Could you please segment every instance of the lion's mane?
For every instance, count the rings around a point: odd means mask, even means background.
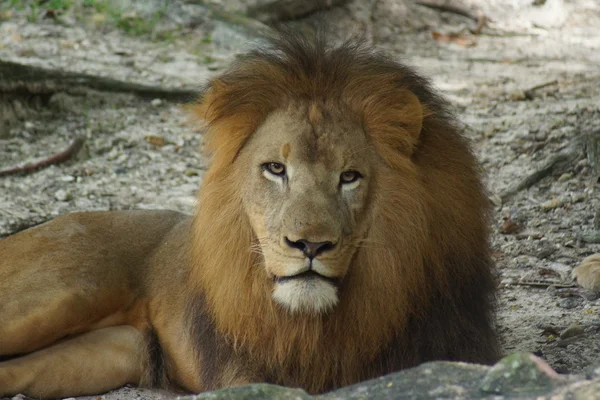
[[[434,359],[457,360],[488,363],[498,358],[498,348],[492,324],[494,284],[488,244],[488,202],[481,184],[475,159],[443,102],[431,89],[429,83],[407,67],[370,50],[358,42],[349,42],[336,48],[328,48],[322,40],[308,41],[293,34],[240,59],[232,68],[209,83],[201,100],[191,108],[206,123],[205,148],[212,161],[199,195],[199,208],[195,218],[190,285],[198,300],[189,310],[189,325],[198,340],[197,352],[204,370],[212,368],[211,363],[227,365],[232,358],[243,359],[258,379],[319,392]],[[327,315],[292,315],[271,299],[272,284],[265,277],[260,254],[250,251],[257,242],[243,208],[239,187],[243,175],[235,163],[237,153],[269,113],[291,101],[318,102],[335,106],[362,123],[386,165],[376,173],[370,229],[364,245],[358,249],[340,290],[340,304]],[[208,390],[223,383],[214,381],[218,371],[204,372],[203,380]],[[408,105],[409,96],[417,97],[422,108],[419,113]],[[197,316],[203,312],[210,322]],[[207,337],[213,338],[208,350]]]

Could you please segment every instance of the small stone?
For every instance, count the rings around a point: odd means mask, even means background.
[[[160,98],[156,98],[152,100],[151,103],[152,106],[157,107],[162,105],[162,100]]]
[[[35,126],[32,122],[28,121],[27,120],[24,124],[25,129],[26,129],[30,130],[34,128]]]
[[[541,206],[544,211],[549,211],[557,208],[561,206],[562,204],[562,202],[558,199],[554,198],[542,204]]]
[[[561,299],[557,305],[562,308],[568,309],[572,309],[578,306],[579,302],[574,298],[568,297],[568,298]]]
[[[70,193],[63,189],[59,189],[59,190],[55,192],[54,196],[56,200],[63,202],[64,202],[68,201],[72,199],[72,195]]]
[[[582,294],[585,299],[589,301],[593,301],[597,300],[600,296],[600,294],[597,292],[590,290],[588,290],[584,289]]]
[[[574,323],[567,328],[560,334],[560,338],[562,339],[566,339],[577,336],[581,335],[585,333],[584,328],[580,325],[576,323]]]
[[[564,173],[558,178],[558,182],[564,182],[572,178],[573,176],[573,174],[571,173]]]
[[[61,177],[60,180],[64,182],[71,182],[75,181],[75,177],[71,175],[65,175]]]
[[[510,100],[515,101],[523,101],[527,99],[525,92],[520,90],[518,90],[510,93],[509,96]]]
[[[591,243],[595,244],[600,243],[600,231],[589,231],[591,232],[586,232],[581,234],[581,240],[587,243]]]
[[[552,295],[556,294],[558,291],[557,287],[554,285],[550,285],[546,288],[546,292]]]
[[[199,172],[193,169],[189,168],[184,171],[184,175],[188,176],[189,177],[196,176],[200,175],[197,173]]]
[[[545,246],[538,252],[537,256],[539,259],[543,259],[547,258],[551,255],[556,252],[557,249],[548,245],[549,246]]]

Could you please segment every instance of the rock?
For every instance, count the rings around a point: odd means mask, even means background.
[[[521,395],[525,394],[532,395],[547,393],[556,387],[560,382],[560,377],[547,363],[540,358],[528,353],[515,353],[504,358],[489,370],[482,382],[481,386],[481,390],[486,393],[492,393],[500,395]]]
[[[72,195],[70,193],[63,189],[60,189],[56,191],[54,195],[55,199],[59,201],[64,202],[68,201],[72,199]]]
[[[557,305],[562,308],[569,309],[575,308],[579,305],[579,301],[577,299],[570,297],[562,299],[561,299]]]
[[[478,385],[485,375],[489,367],[474,364],[445,362],[431,362],[422,364],[417,367],[405,370],[382,377],[339,389],[320,397],[324,399],[338,400],[351,399],[386,399],[403,398],[407,399],[424,398],[442,398],[446,399],[461,398],[469,398],[479,394]]]
[[[577,336],[582,335],[585,331],[583,327],[581,325],[574,323],[567,328],[560,334],[560,338],[562,339],[566,339]]]
[[[554,198],[542,204],[541,207],[544,211],[549,211],[557,208],[561,206],[562,204],[562,202],[558,199]]]
[[[586,232],[581,234],[581,240],[587,243],[591,243],[595,244],[600,243],[600,231],[596,230],[594,231]]]
[[[460,362],[432,362],[346,387],[327,393],[312,397],[300,389],[287,388],[268,384],[254,384],[195,395],[178,397],[178,400],[220,400],[261,399],[298,400],[317,399],[321,400],[370,399],[478,399],[484,398],[523,399],[549,398],[559,392],[563,397],[556,398],[568,398],[574,393],[593,393],[591,388],[597,390],[600,386],[600,377],[593,376],[595,381],[586,380],[579,376],[560,376],[542,359],[529,353],[515,353],[502,359],[494,367]]]

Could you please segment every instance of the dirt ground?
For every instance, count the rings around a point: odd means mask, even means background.
[[[584,135],[600,134],[600,3],[594,0],[470,0],[449,2],[483,14],[491,19],[479,34],[471,34],[477,22],[461,16],[424,7],[408,0],[356,0],[341,8],[325,11],[294,24],[313,26],[326,21],[333,37],[342,38],[354,33],[364,33],[369,40],[428,76],[453,104],[480,158],[495,209],[492,240],[500,287],[498,325],[505,353],[521,350],[539,354],[561,373],[581,373],[600,360],[600,300],[572,284],[571,271],[585,256],[599,252],[600,202],[598,176],[583,149],[565,166],[502,202],[503,194],[530,174],[541,169],[557,155],[570,150]],[[140,208],[167,208],[191,213],[206,164],[197,151],[200,139],[177,104],[159,98],[149,99],[130,95],[76,89],[36,95],[24,94],[0,97],[0,169],[37,160],[66,148],[76,135],[86,138],[84,148],[74,160],[29,174],[0,177],[0,238],[71,211]],[[213,17],[205,8],[192,2],[120,1],[118,10],[81,5],[78,1],[68,2],[71,6],[51,12],[36,2],[0,1],[0,60],[110,77],[131,82],[175,88],[198,88],[208,77],[225,68],[236,54],[255,43],[251,30]],[[104,398],[150,398],[150,393],[124,388]],[[1,85],[11,77],[0,77]],[[169,397],[155,392],[156,398]]]

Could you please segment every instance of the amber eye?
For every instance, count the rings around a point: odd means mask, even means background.
[[[358,172],[353,170],[347,170],[349,171],[344,171],[340,176],[340,183],[343,184],[350,184],[355,182],[363,176]]]
[[[282,177],[286,175],[285,174],[286,170],[284,165],[280,163],[274,162],[270,162],[268,163],[262,164],[262,168],[267,171],[273,175]]]

